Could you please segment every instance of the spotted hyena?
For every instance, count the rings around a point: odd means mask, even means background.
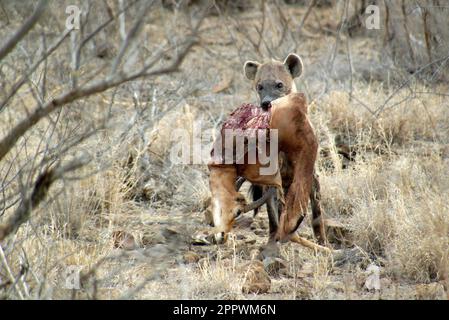
[[[262,109],[267,110],[270,106],[272,101],[285,96],[291,93],[296,93],[297,89],[294,80],[302,75],[304,69],[302,59],[297,54],[291,53],[283,61],[273,60],[266,61],[261,63],[256,61],[247,61],[243,67],[246,78],[252,81],[252,86],[258,96],[259,104]],[[317,174],[313,174],[312,190],[310,194],[310,198],[313,218],[312,224],[315,236],[320,244],[325,244],[326,240],[320,203],[320,186]],[[282,184],[285,194],[287,194],[293,179],[292,165],[284,153],[280,152]],[[267,208],[270,225],[270,235],[276,234],[279,218],[280,211],[276,204],[276,201],[267,201]],[[254,200],[259,199],[263,193],[263,188],[258,185],[252,185],[251,190]],[[255,214],[257,214],[257,209],[255,209]]]

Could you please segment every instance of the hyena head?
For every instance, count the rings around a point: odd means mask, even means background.
[[[259,98],[259,102],[262,109],[266,110],[270,107],[271,101],[286,95],[292,92],[296,92],[296,87],[294,82],[294,78],[298,77],[302,74],[303,68],[303,64],[301,59],[297,54],[290,53],[284,61],[284,62],[274,60],[263,63],[261,63],[254,61],[247,61],[244,65],[244,72],[246,77],[252,81]]]

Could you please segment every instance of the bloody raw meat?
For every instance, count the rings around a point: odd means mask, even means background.
[[[234,110],[222,125],[221,131],[221,141],[222,155],[220,158],[214,157],[214,149],[219,147],[219,141],[216,140],[211,151],[212,161],[217,164],[224,162],[224,141],[225,143],[224,134],[224,130],[229,129],[234,130],[235,135],[243,136],[245,139],[245,151],[247,144],[247,138],[256,138],[258,129],[264,129],[267,134],[268,132],[271,115],[271,107],[266,111],[256,105],[247,103]],[[234,155],[234,162],[235,160],[235,153]]]
[[[241,106],[231,113],[229,117],[223,124],[222,129],[240,129],[244,130],[251,129],[268,129],[271,115],[271,107],[266,111],[259,107],[255,105],[251,104],[242,104]]]

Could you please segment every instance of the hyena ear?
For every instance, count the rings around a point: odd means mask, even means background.
[[[293,53],[290,53],[287,57],[284,62],[284,64],[290,72],[293,78],[299,77],[302,74],[303,70],[303,66],[302,59],[297,55]]]
[[[258,69],[260,65],[260,63],[253,61],[246,61],[244,65],[244,73],[246,77],[250,80],[254,80]]]

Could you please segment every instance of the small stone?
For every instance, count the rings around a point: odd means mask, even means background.
[[[243,271],[246,275],[244,283],[242,287],[242,292],[247,294],[251,293],[260,294],[267,293],[271,286],[271,280],[269,276],[265,270],[262,262],[258,261],[254,261],[247,265]]]

